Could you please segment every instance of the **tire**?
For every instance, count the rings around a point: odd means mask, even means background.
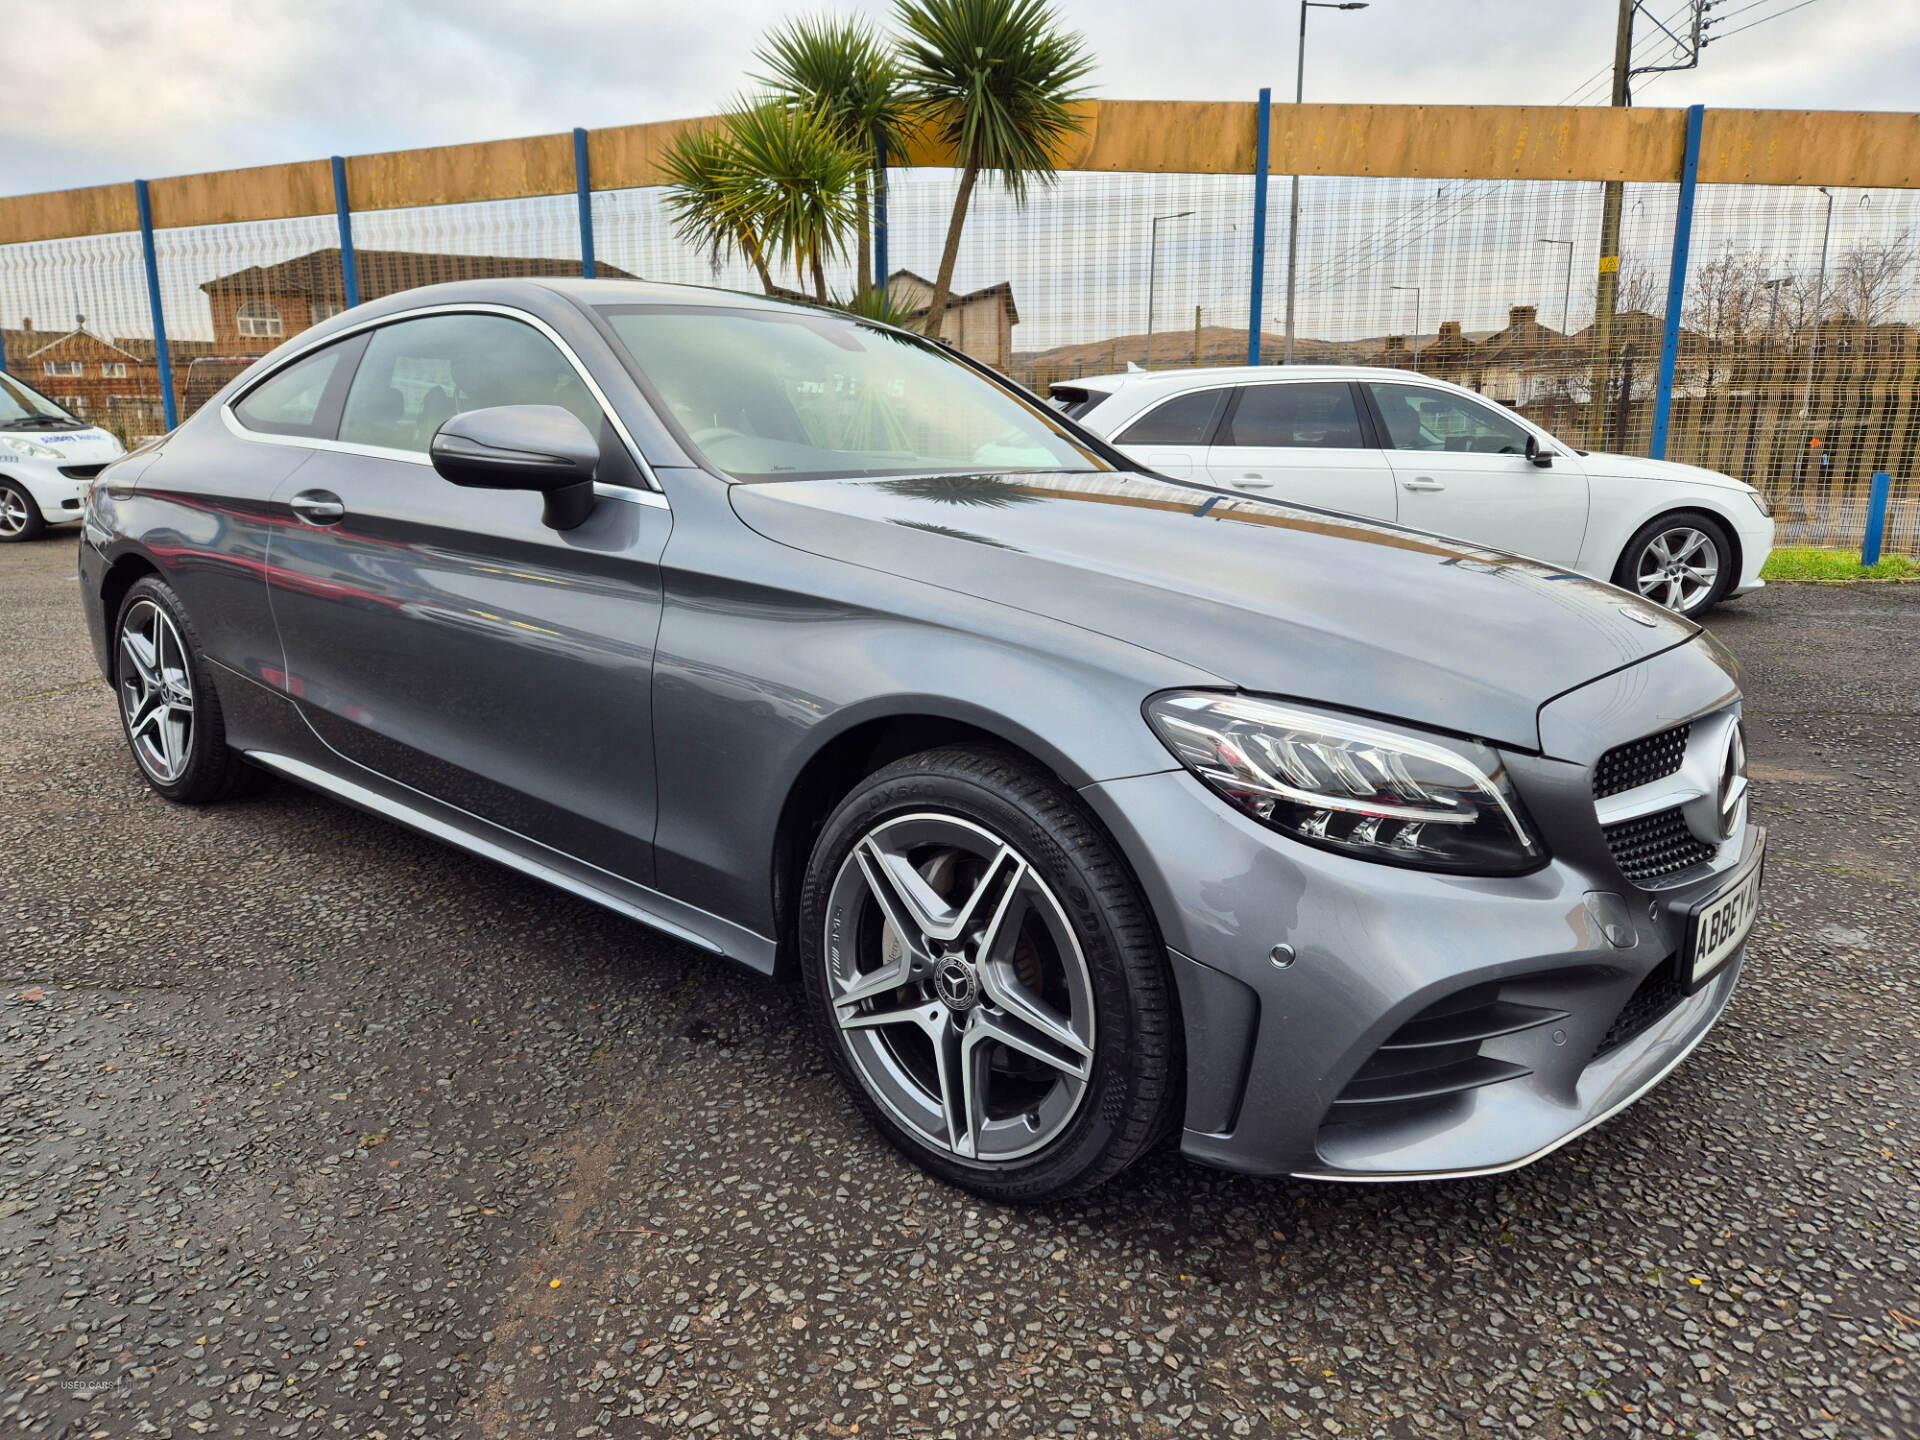
[[[39,507],[29,492],[15,482],[0,480],[0,543],[19,543],[37,540],[46,532],[47,526]]]
[[[860,1110],[893,1145],[933,1175],[1000,1202],[1038,1202],[1089,1190],[1116,1175],[1160,1141],[1176,1121],[1182,1071],[1180,1031],[1158,930],[1130,872],[1075,795],[1024,759],[992,748],[962,746],[927,751],[887,766],[860,782],[826,821],[809,859],[799,903],[799,953],[808,996],[836,1068]]]
[[[111,677],[128,746],[142,775],[155,792],[176,803],[198,805],[234,798],[259,788],[269,778],[228,746],[220,702],[196,631],[177,595],[159,577],[148,575],[132,584],[114,621]]]
[[[1691,619],[1698,619],[1722,599],[1736,580],[1735,548],[1723,523],[1700,511],[1683,511],[1660,516],[1641,528],[1629,541],[1614,572],[1613,583]],[[1711,553],[1711,576],[1704,580],[1692,580],[1709,567],[1703,563],[1702,548]],[[1693,563],[1681,571],[1669,562],[1690,557]]]

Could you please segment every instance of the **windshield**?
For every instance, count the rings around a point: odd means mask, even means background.
[[[0,428],[10,429],[27,428],[68,428],[83,424],[70,413],[6,373],[0,371]]]
[[[926,341],[845,317],[801,311],[769,311],[716,306],[632,307],[601,310],[651,389],[714,467],[737,480],[755,481],[866,475],[911,475],[1041,470],[1087,472],[1112,468],[1043,412],[1026,404]]]

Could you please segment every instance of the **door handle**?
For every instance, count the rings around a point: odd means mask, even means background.
[[[337,495],[321,490],[311,490],[295,495],[289,502],[290,508],[302,519],[314,525],[327,525],[340,521],[345,515],[345,507]]]
[[[1446,488],[1443,482],[1438,481],[1428,476],[1422,476],[1415,479],[1409,479],[1402,482],[1403,488],[1409,491],[1440,491]]]
[[[1240,488],[1271,488],[1272,482],[1257,472],[1252,472],[1243,475],[1240,479]]]

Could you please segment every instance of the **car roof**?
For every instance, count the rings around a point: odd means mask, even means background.
[[[1311,364],[1187,368],[1174,370],[1119,372],[1053,381],[1053,386],[1064,389],[1089,388],[1111,392],[1123,388],[1136,391],[1173,393],[1200,384],[1240,384],[1256,382],[1374,379],[1402,380],[1435,383],[1432,377],[1415,371],[1373,366]]]

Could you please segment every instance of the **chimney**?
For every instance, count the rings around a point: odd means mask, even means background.
[[[22,323],[23,330],[29,333],[33,331],[33,322],[30,317],[24,317]]]
[[[1458,320],[1441,321],[1437,339],[1441,341],[1449,339],[1462,340],[1462,322]]]
[[[1510,328],[1518,328],[1524,325],[1532,325],[1536,323],[1537,307],[1533,305],[1515,305],[1510,308]]]

